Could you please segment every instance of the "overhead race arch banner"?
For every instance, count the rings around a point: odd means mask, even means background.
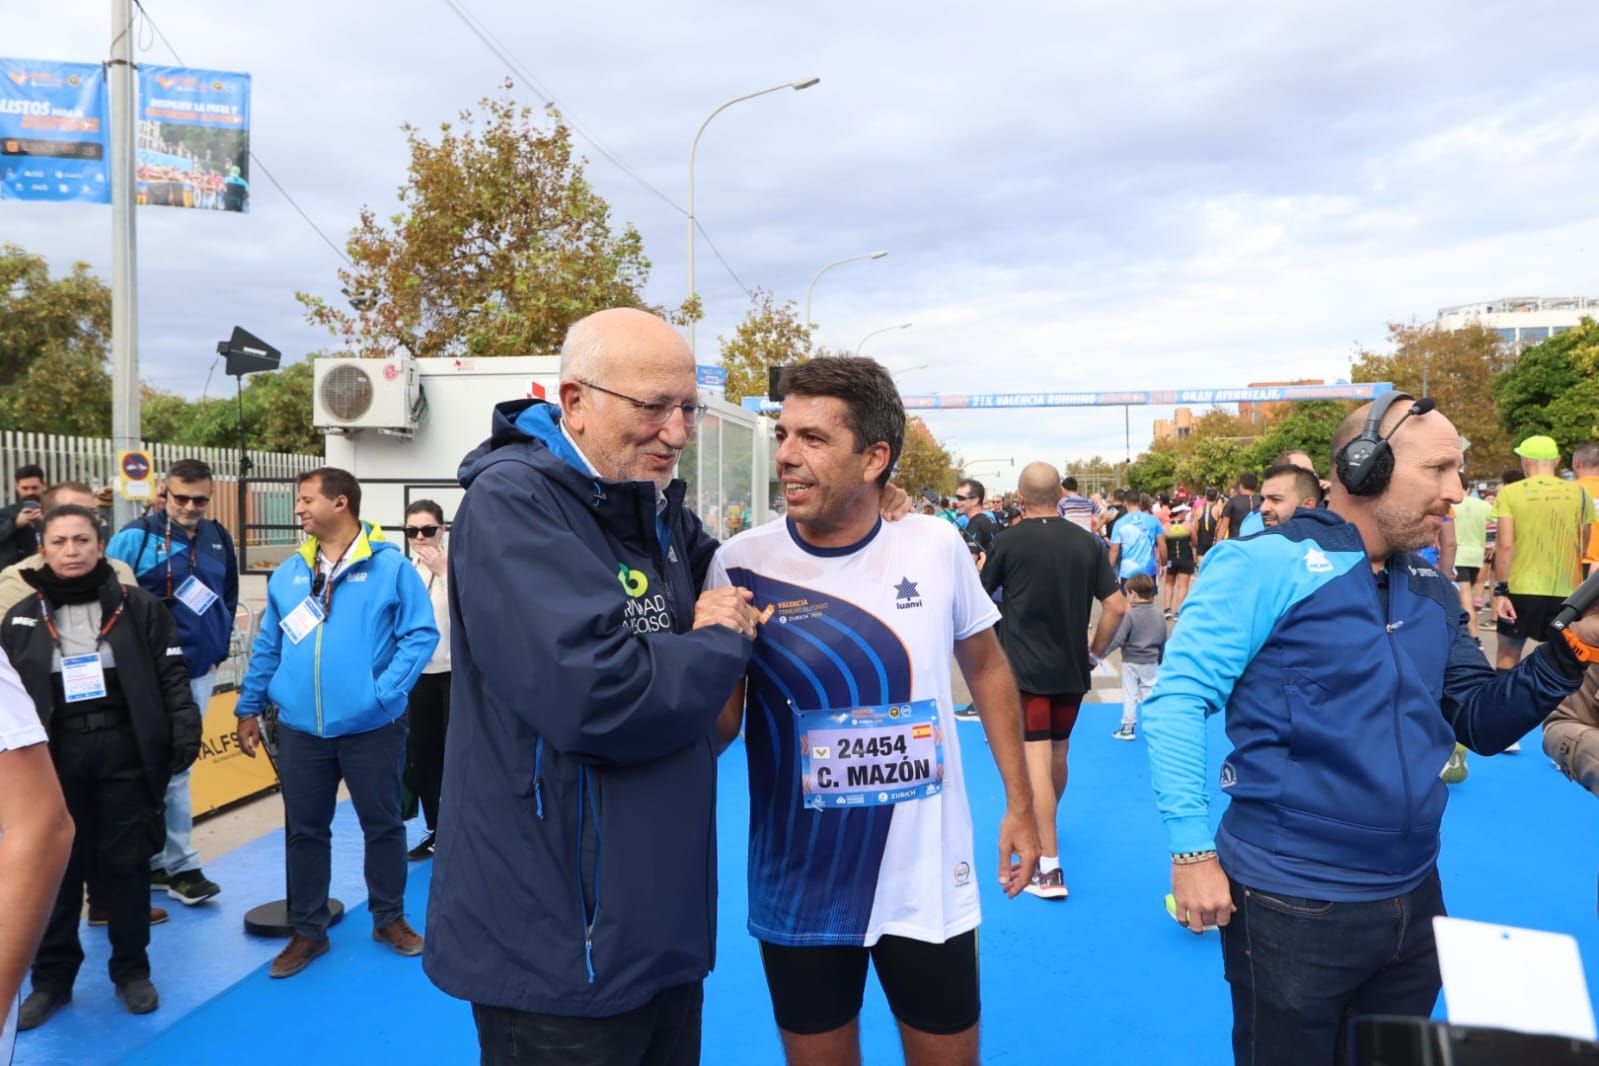
[[[1166,405],[1189,404],[1297,402],[1319,400],[1369,400],[1394,388],[1390,382],[1348,384],[1265,386],[1223,389],[1136,390],[1107,392],[1039,392],[992,394],[938,394],[901,396],[906,411],[1020,408]],[[764,413],[781,410],[781,404],[763,397],[746,397],[740,402],[747,409]]]
[[[108,110],[106,80],[101,65],[0,58],[0,200],[110,203],[106,115]]]
[[[137,199],[140,204],[238,212],[248,212],[250,167],[249,148],[250,75],[190,68],[142,65],[138,69],[137,148]]]

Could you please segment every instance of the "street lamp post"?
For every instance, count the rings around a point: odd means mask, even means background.
[[[864,344],[872,337],[882,333],[898,330],[910,329],[912,325],[911,321],[885,327],[872,331],[865,335],[858,344],[855,351],[857,356],[861,354]]]
[[[688,242],[687,266],[688,270],[688,295],[691,301],[695,296],[695,265],[696,223],[694,189],[694,165],[699,139],[710,122],[725,109],[737,103],[784,89],[803,90],[819,83],[819,77],[811,76],[736,97],[723,103],[713,110],[700,125],[691,144],[688,169],[687,212]],[[695,322],[692,318],[688,324],[688,338],[691,350],[695,348]]]
[[[889,253],[885,250],[878,250],[868,253],[846,257],[828,263],[818,270],[811,280],[807,290],[805,312],[805,324],[808,332],[811,326],[811,311],[812,299],[817,282],[824,273],[836,266],[851,262],[869,259],[879,259],[884,257]]]

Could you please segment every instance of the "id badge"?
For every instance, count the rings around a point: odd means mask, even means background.
[[[298,644],[321,624],[325,617],[325,613],[320,603],[313,597],[308,596],[288,615],[281,620],[279,626],[293,644]]]
[[[99,651],[91,653],[61,658],[61,670],[65,701],[71,703],[103,698],[108,694]]]
[[[211,589],[191,574],[175,589],[175,599],[197,615],[203,615],[220,599]]]
[[[924,700],[830,711],[796,711],[804,806],[819,810],[890,805],[936,795],[942,790],[944,771],[942,726],[936,700]]]

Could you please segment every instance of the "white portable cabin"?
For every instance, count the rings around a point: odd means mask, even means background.
[[[362,359],[318,359],[315,364],[314,424],[326,433],[326,462],[351,471],[363,485],[362,518],[383,525],[397,539],[407,505],[418,498],[440,503],[447,521],[453,519],[464,491],[456,480],[461,459],[490,435],[493,407],[501,402],[534,396],[541,387],[545,399],[558,403],[559,359],[550,355],[482,358]],[[771,488],[770,421],[703,390],[700,396],[710,409],[680,459],[678,475],[688,483],[687,499],[713,535],[724,538],[767,519]]]

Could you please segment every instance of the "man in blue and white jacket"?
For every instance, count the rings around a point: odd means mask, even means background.
[[[401,783],[405,749],[407,696],[437,646],[439,635],[427,590],[414,568],[376,525],[360,521],[361,486],[348,471],[325,466],[299,475],[295,512],[309,538],[269,579],[267,602],[236,709],[240,750],[251,757],[260,738],[259,716],[270,702],[278,708],[277,764],[282,783],[287,826],[286,857],[293,936],[268,970],[271,978],[291,977],[328,949],[331,826],[341,779],[347,786],[364,834],[366,885],[374,938],[404,956],[420,956],[424,942],[403,917],[407,862]]]
[[[106,548],[107,559],[120,559],[134,570],[140,587],[162,599],[174,616],[193,697],[203,720],[212,694],[216,667],[228,656],[239,595],[238,562],[228,529],[205,516],[214,491],[212,470],[203,460],[187,458],[174,462],[168,471],[164,507],[134,520],[112,537]],[[220,887],[204,875],[192,842],[193,819],[189,769],[172,776],[166,795],[164,849],[152,859],[152,886],[185,904],[194,905],[218,895]]]
[[[1155,692],[1144,708],[1153,782],[1169,837],[1176,916],[1197,934],[1210,924],[1221,925],[1225,971],[1232,993],[1237,1063],[1341,1063],[1348,1019],[1363,1014],[1429,1015],[1441,984],[1430,918],[1445,913],[1436,865],[1447,789],[1438,777],[1458,741],[1483,754],[1497,753],[1537,725],[1582,679],[1582,665],[1565,644],[1547,643],[1512,671],[1496,674],[1469,636],[1453,585],[1413,552],[1431,541],[1461,490],[1459,433],[1430,403],[1391,393],[1346,418],[1333,439],[1335,477],[1327,510],[1306,510],[1257,536],[1220,542],[1211,550],[1168,649]],[[1223,763],[1220,784],[1231,800],[1213,837],[1206,792],[1206,717],[1223,709],[1233,750]],[[1589,644],[1599,644],[1599,617],[1592,612],[1572,628]]]

